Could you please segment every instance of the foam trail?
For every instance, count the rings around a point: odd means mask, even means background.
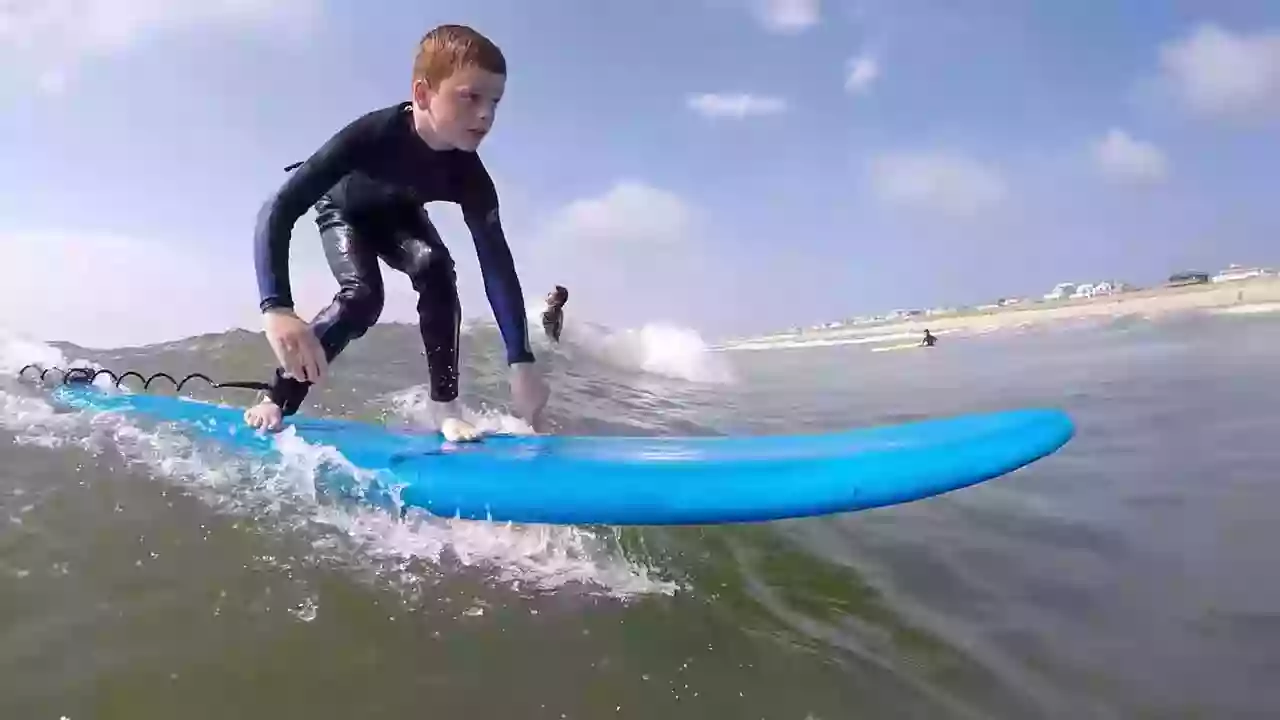
[[[421,430],[438,430],[441,418],[437,417],[433,401],[426,386],[416,386],[388,396],[388,401],[394,414]],[[462,419],[485,433],[520,434],[534,434],[534,430],[523,419],[498,411],[477,411],[460,404]]]
[[[659,578],[650,568],[624,558],[605,538],[577,527],[525,526],[438,518],[412,512],[404,523],[395,513],[330,498],[316,491],[336,474],[366,488],[380,478],[355,468],[332,447],[305,442],[288,429],[274,437],[278,458],[243,458],[213,443],[199,443],[162,425],[150,428],[128,414],[86,411],[66,412],[10,378],[0,385],[0,428],[13,433],[18,443],[56,449],[70,445],[96,454],[116,453],[164,482],[177,485],[217,511],[250,518],[276,530],[310,536],[317,555],[358,571],[380,574],[388,563],[400,568],[397,585],[410,591],[423,583],[421,560],[440,572],[447,560],[480,570],[498,582],[549,592],[569,585],[620,599],[679,590],[675,584]],[[0,365],[14,372],[34,360],[67,368],[68,364],[55,347],[0,336]],[[520,421],[496,413],[487,422],[502,425]],[[412,408],[411,395],[403,403]]]

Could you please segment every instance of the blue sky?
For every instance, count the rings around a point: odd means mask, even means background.
[[[414,46],[424,31],[445,21],[472,24],[501,45],[511,65],[508,92],[493,135],[480,150],[499,186],[507,230],[531,302],[557,282],[571,288],[570,313],[622,327],[656,321],[691,326],[709,336],[752,332],[904,307],[980,303],[1002,296],[1041,294],[1057,282],[1117,279],[1145,285],[1184,268],[1215,270],[1229,263],[1280,265],[1280,216],[1273,198],[1280,176],[1280,4],[1242,1],[1089,3],[996,1],[664,0],[644,3],[496,0],[361,3],[314,0],[19,0],[0,10],[0,231],[12,288],[0,325],[39,336],[103,345],[152,341],[235,326],[258,328],[251,250],[254,214],[285,173],[354,116],[405,99]],[[314,313],[333,293],[313,225],[306,218],[295,228],[293,257],[302,315]],[[458,261],[467,316],[489,318],[469,236],[452,206],[430,207]],[[411,320],[414,302],[406,279],[392,276],[385,320]]]

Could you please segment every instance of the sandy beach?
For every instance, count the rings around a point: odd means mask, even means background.
[[[964,309],[949,313],[919,316],[906,319],[782,333],[724,343],[718,349],[737,350],[853,344],[876,344],[918,338],[925,328],[939,336],[956,333],[980,333],[1030,325],[1105,317],[1139,316],[1152,317],[1173,313],[1202,311],[1236,314],[1280,312],[1280,277],[1269,276],[1239,281],[1137,290],[1092,298],[1051,301],[1025,301],[1019,304],[987,309]]]

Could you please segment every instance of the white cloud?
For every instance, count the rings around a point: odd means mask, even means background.
[[[799,33],[817,24],[820,18],[820,0],[751,0],[756,18],[767,31],[783,34],[794,34]]]
[[[687,107],[697,113],[708,118],[725,118],[742,119],[750,117],[782,114],[788,110],[788,104],[784,98],[754,95],[746,93],[724,94],[704,93],[690,95],[686,100]]]
[[[706,242],[708,234],[702,212],[674,192],[635,180],[621,180],[599,195],[572,201],[552,212],[536,234],[538,250],[521,262],[521,276],[528,295],[534,296],[555,282],[567,286],[571,294],[570,312],[578,319],[591,319],[617,327],[636,326],[659,319],[685,323],[692,315],[704,314],[708,303],[724,304],[730,263],[712,253]]]
[[[845,90],[853,94],[861,94],[867,92],[880,76],[880,68],[878,60],[868,53],[863,53],[849,60],[846,67]]]
[[[306,27],[318,12],[319,0],[203,0],[190,2],[165,0],[10,0],[0,5],[0,63],[37,81],[37,86],[48,92],[61,92],[74,69],[88,60],[128,51],[140,42],[169,32],[213,26],[236,28],[265,27],[277,33],[292,33]]]
[[[1160,59],[1165,81],[1184,104],[1193,111],[1215,117],[1254,119],[1262,117],[1280,117],[1280,30],[1260,31],[1252,34],[1232,32],[1211,23],[1199,26],[1185,38],[1165,44],[1160,51]]]
[[[546,228],[546,234],[563,242],[572,242],[580,251],[610,246],[624,246],[650,248],[682,244],[690,238],[694,223],[693,212],[682,199],[670,192],[635,181],[619,181],[601,196],[573,201],[555,213]]]
[[[5,258],[8,297],[23,299],[0,306],[0,328],[43,340],[65,340],[88,346],[107,347],[153,343],[236,327],[261,330],[252,258],[247,249],[223,255],[196,249],[178,242],[161,243],[103,233],[42,231],[0,234],[0,250]],[[336,287],[314,233],[297,232],[291,254],[291,280],[299,315],[308,318],[331,300]],[[393,319],[393,308],[409,307],[401,316],[412,314],[412,304],[389,298],[383,319]],[[388,286],[389,297],[398,289]]]
[[[872,161],[869,168],[869,180],[873,191],[883,202],[925,210],[956,218],[976,216],[1002,204],[1009,194],[1008,185],[998,170],[971,158],[959,154],[922,152],[884,155]]]
[[[1136,139],[1123,130],[1114,128],[1093,144],[1094,160],[1098,168],[1107,178],[1121,182],[1144,183],[1153,183],[1165,180],[1170,172],[1170,164],[1164,152],[1152,143]]]
[[[62,95],[66,89],[68,81],[65,73],[58,70],[48,70],[39,74],[36,81],[38,89],[47,95],[54,96]]]

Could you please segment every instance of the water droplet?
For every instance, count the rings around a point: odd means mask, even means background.
[[[294,609],[290,611],[291,613],[304,622],[311,622],[317,617],[318,611],[318,607],[311,598],[307,598]]]

